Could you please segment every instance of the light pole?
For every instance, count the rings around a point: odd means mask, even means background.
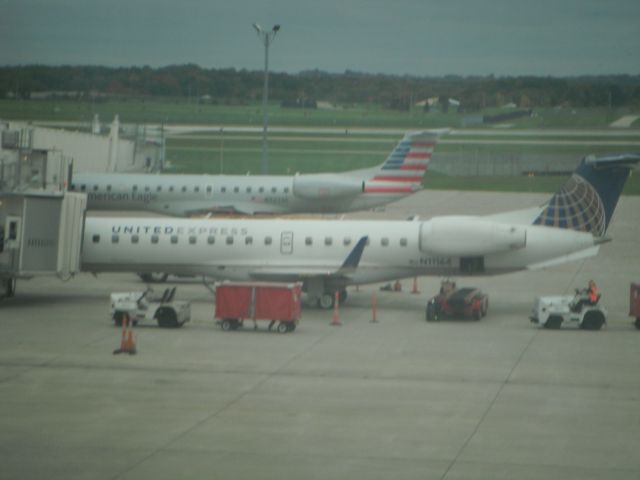
[[[269,46],[273,41],[280,28],[280,25],[275,25],[271,31],[265,31],[256,23],[252,24],[265,48],[264,84],[263,91],[263,103],[262,107],[263,113],[263,133],[262,152],[261,173],[265,176],[268,172],[267,134],[268,118],[267,110],[268,92],[268,52]]]

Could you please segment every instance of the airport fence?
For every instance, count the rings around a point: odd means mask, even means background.
[[[580,160],[579,156],[567,154],[540,154],[530,153],[516,154],[510,153],[504,154],[485,152],[435,152],[429,167],[431,171],[453,176],[511,176],[534,175],[564,175],[574,171]]]

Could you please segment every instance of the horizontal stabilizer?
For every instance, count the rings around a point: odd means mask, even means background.
[[[590,155],[585,158],[585,163],[592,166],[597,169],[603,168],[620,167],[627,167],[629,168],[640,162],[640,153],[625,153],[621,154],[617,154],[600,156]]]
[[[533,270],[538,270],[544,268],[552,267],[558,265],[568,262],[582,260],[586,258],[592,257],[597,255],[600,247],[599,245],[595,245],[586,249],[576,252],[559,257],[547,260],[534,264],[529,265],[526,269]]]

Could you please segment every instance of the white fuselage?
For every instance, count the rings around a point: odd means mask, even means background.
[[[437,217],[428,221],[288,220],[241,219],[105,218],[86,218],[81,267],[86,271],[163,272],[181,274],[204,275],[218,279],[240,280],[263,279],[281,280],[320,278],[333,285],[364,284],[417,275],[498,274],[553,264],[596,254],[592,234],[569,230],[529,225],[508,225],[485,221],[480,217]],[[369,240],[356,269],[347,275],[335,275],[358,241],[365,235]],[[476,238],[467,231],[477,231]],[[452,235],[450,243],[446,241],[448,234]]]
[[[142,210],[175,216],[190,216],[209,213],[277,214],[292,213],[334,213],[369,209],[395,201],[417,190],[420,186],[400,183],[369,182],[346,174],[315,174],[292,176],[187,175],[155,174],[76,174],[73,179],[72,190],[87,193],[89,210]]]

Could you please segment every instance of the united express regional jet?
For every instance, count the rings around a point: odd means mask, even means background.
[[[163,174],[74,174],[70,188],[74,191],[85,192],[88,198],[88,210],[143,210],[175,216],[194,216],[212,213],[267,214],[307,213],[335,213],[369,209],[395,201],[420,189],[438,137],[446,130],[407,133],[383,163],[376,167],[338,173],[302,174],[291,176],[191,175]]]
[[[545,206],[525,210],[486,216],[438,216],[425,221],[391,221],[256,219],[86,218],[81,268],[91,272],[165,272],[179,274],[204,275],[215,279],[246,280],[302,281],[309,297],[325,309],[333,306],[334,292],[346,299],[346,285],[380,282],[422,275],[494,275],[549,266],[596,255],[601,244],[607,241],[605,235],[631,166],[640,160],[640,153],[597,157],[589,156],[582,160],[573,175]]]

